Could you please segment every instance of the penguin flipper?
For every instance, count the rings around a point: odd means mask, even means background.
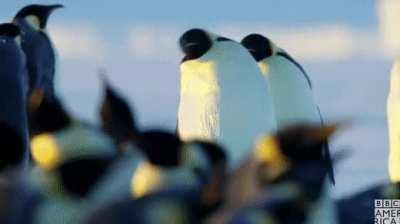
[[[333,186],[334,185],[335,185],[334,169],[332,163],[332,159],[330,154],[329,143],[326,141],[324,144],[324,151],[323,160],[324,162],[327,166],[328,172],[328,176]]]
[[[334,169],[332,163],[332,159],[330,153],[330,149],[328,141],[327,141],[324,143],[323,158],[324,163],[327,165],[328,172],[328,176],[333,186],[334,185],[335,185]],[[322,125],[324,125],[324,120],[323,120],[321,112],[319,106],[316,106],[320,119],[321,126]]]

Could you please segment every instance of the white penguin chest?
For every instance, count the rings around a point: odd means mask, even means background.
[[[178,116],[179,121],[178,130],[182,139],[186,140],[195,139],[201,139],[205,140],[214,139],[219,135],[219,86],[217,78],[214,73],[208,71],[213,71],[214,64],[212,62],[204,63],[189,62],[189,64],[182,68],[180,102]],[[196,70],[190,72],[186,72],[186,67],[196,66]]]

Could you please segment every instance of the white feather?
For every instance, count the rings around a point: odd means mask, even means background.
[[[262,133],[270,133],[276,129],[275,119],[272,106],[272,100],[268,92],[268,88],[255,62],[249,53],[239,43],[232,41],[214,42],[211,49],[199,59],[187,61],[181,64],[181,83],[180,102],[178,114],[178,132],[182,139],[187,140],[197,139],[210,140],[215,140],[225,146],[228,152],[234,167],[251,151],[254,140]]]

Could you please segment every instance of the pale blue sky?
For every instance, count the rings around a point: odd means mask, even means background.
[[[55,12],[49,23],[50,33],[57,37],[56,45],[60,52],[61,60],[58,80],[59,90],[70,108],[79,115],[91,120],[96,120],[96,106],[99,100],[100,88],[96,73],[98,68],[106,68],[113,83],[120,88],[136,107],[142,127],[159,126],[174,128],[178,101],[179,63],[180,57],[176,43],[177,37],[186,29],[193,27],[208,28],[217,33],[238,39],[250,32],[259,32],[272,37],[277,44],[286,48],[305,67],[314,83],[314,93],[327,120],[351,118],[355,121],[352,127],[343,131],[333,143],[334,148],[348,147],[354,151],[352,158],[339,165],[336,193],[340,194],[347,193],[373,182],[387,178],[386,169],[387,147],[386,110],[386,100],[390,67],[397,50],[392,49],[382,38],[381,29],[388,22],[379,20],[377,2],[372,0],[343,0],[329,1],[313,0],[295,1],[291,0],[225,1],[206,0],[200,1],[108,1],[104,0],[90,1],[38,1],[2,0],[0,11],[0,18],[4,21],[12,17],[19,8],[28,3],[64,3],[66,8]]]
[[[351,1],[343,0],[329,1],[309,0],[301,1],[283,0],[279,1],[267,0],[254,0],[250,2],[244,1],[229,1],[225,0],[217,1],[210,0],[196,1],[176,1],[178,0],[164,1],[151,0],[143,1],[123,1],[113,2],[105,0],[99,0],[95,1],[57,1],[64,4],[68,7],[61,19],[69,20],[73,19],[82,20],[87,20],[100,25],[105,24],[113,26],[117,24],[125,26],[130,23],[151,22],[195,23],[206,24],[215,23],[238,22],[262,22],[282,24],[315,23],[313,22],[339,22],[357,25],[370,25],[375,23],[375,1],[371,0],[359,0]],[[12,16],[14,11],[20,7],[28,3],[53,3],[56,1],[51,1],[3,0],[0,15]]]

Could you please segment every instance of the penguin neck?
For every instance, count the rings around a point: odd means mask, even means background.
[[[214,94],[219,91],[219,87],[217,73],[215,72],[217,64],[210,60],[195,60],[189,61],[181,65],[181,93],[196,93],[196,95],[203,95]]]
[[[23,46],[21,45],[22,43],[21,36],[17,36],[15,39],[15,40],[19,47]]]
[[[28,25],[33,28],[33,29],[37,31],[42,30],[41,26],[40,25],[40,21],[38,17],[34,15],[30,15],[24,18],[24,19]]]
[[[267,78],[270,72],[270,66],[269,64],[274,57],[279,53],[284,53],[285,51],[277,46],[276,44],[271,41],[269,43],[271,48],[272,54],[269,56],[263,59],[257,63],[263,76],[266,78]]]

